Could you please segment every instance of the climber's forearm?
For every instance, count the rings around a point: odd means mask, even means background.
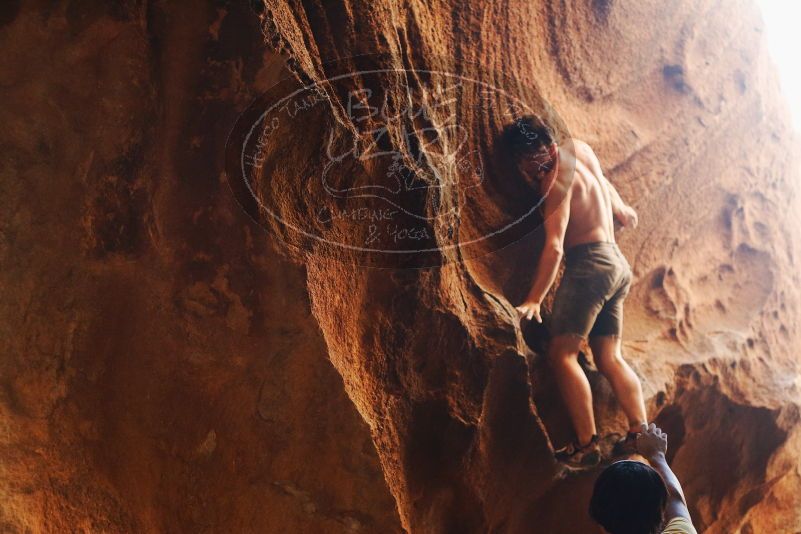
[[[607,189],[610,195],[611,205],[613,213],[616,217],[620,215],[627,206],[612,183],[608,180],[605,176],[601,175],[605,183]]]
[[[554,281],[556,277],[563,253],[561,246],[555,243],[546,243],[539,260],[537,271],[534,281],[526,299],[527,302],[541,304],[544,298]]]

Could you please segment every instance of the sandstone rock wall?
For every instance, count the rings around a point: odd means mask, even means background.
[[[512,309],[528,285],[541,236],[530,219],[488,240],[476,240],[524,214],[533,200],[531,186],[513,178],[493,142],[509,117],[505,90],[534,106],[548,105],[561,131],[592,143],[609,177],[641,214],[641,228],[619,235],[637,279],[626,309],[626,356],[644,380],[650,413],[671,435],[670,460],[683,482],[700,532],[795,532],[801,530],[799,511],[799,323],[798,157],[756,9],[750,2],[516,1],[493,2],[395,1],[304,2],[267,0],[259,21],[244,2],[6,2],[0,10],[0,88],[2,319],[0,370],[0,523],[3,531],[208,532],[589,532],[585,509],[594,475],[567,478],[551,460],[551,448],[571,437],[547,364],[526,345]],[[387,178],[383,164],[349,160],[327,175],[325,195],[313,187],[329,159],[325,147],[342,148],[364,131],[345,103],[351,90],[370,86],[399,110],[406,95],[436,97],[437,76],[345,78],[326,84],[333,74],[391,68],[404,72],[443,71],[467,78],[457,99],[429,116],[394,121],[382,146],[402,154],[428,187],[407,190],[402,204],[423,218],[434,251],[390,256],[343,249],[339,244],[367,237],[371,225],[321,219],[318,211],[347,180]],[[235,187],[237,198],[260,225],[247,219],[226,185],[224,145],[236,118],[283,74],[274,51],[284,54],[298,80],[322,83],[327,99],[262,154],[272,164],[250,184],[270,215]],[[606,383],[589,367],[602,431],[618,430],[622,420]],[[467,133],[465,165],[449,167],[444,147],[456,133]],[[336,199],[336,208],[382,209],[386,198]],[[459,186],[480,167],[482,179],[471,187],[436,187],[440,180]],[[444,126],[455,115],[460,130]]]

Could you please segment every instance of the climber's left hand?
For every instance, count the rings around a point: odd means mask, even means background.
[[[541,304],[536,302],[525,302],[520,305],[515,307],[518,312],[529,320],[535,319],[537,323],[542,323],[541,313],[540,312]]]
[[[620,209],[616,216],[617,219],[624,228],[628,228],[635,229],[638,225],[638,215],[636,211],[630,206],[626,205],[621,209]]]

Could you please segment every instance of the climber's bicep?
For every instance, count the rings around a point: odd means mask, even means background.
[[[570,188],[561,186],[557,182],[549,192],[545,202],[544,211],[544,225],[546,237],[546,245],[560,252],[563,250],[564,239],[566,232],[570,216],[571,194]]]

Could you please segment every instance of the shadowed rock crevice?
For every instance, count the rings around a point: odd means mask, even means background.
[[[768,464],[788,438],[787,417],[781,417],[781,411],[741,404],[727,397],[717,384],[717,379],[702,369],[684,366],[679,369],[677,389],[672,402],[663,408],[656,418],[656,422],[668,434],[671,446],[668,458],[680,478],[687,493],[696,496],[690,504],[691,513],[701,530],[722,530],[734,528],[735,518],[747,516],[749,511],[767,497],[780,478],[788,474],[772,475]],[[797,413],[795,407],[789,407],[790,412]]]

